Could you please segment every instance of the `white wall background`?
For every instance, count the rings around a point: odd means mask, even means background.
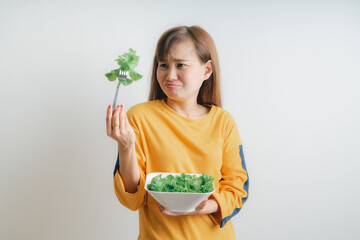
[[[143,79],[120,91],[119,100],[127,109],[133,105],[147,100],[152,60],[157,39],[168,28],[179,25],[201,25],[214,37],[220,57],[222,81],[223,105],[236,119],[244,145],[245,157],[250,178],[250,196],[244,208],[233,220],[238,239],[250,240],[267,239],[285,240],[292,239],[360,239],[359,177],[360,97],[360,2],[347,0],[329,1],[188,1],[77,1],[10,1],[0,0],[0,108],[1,112],[0,191],[0,239],[57,239],[136,239],[138,234],[138,214],[125,208],[117,201],[113,188],[112,174],[117,154],[117,145],[105,132],[106,107],[112,103],[116,84],[107,80],[104,74],[117,66],[114,59],[132,46],[141,57],[137,70],[144,75]]]

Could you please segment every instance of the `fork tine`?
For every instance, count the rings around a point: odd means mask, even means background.
[[[120,69],[118,78],[124,80],[127,78],[127,72],[124,70]]]

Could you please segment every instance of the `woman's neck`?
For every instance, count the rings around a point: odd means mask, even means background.
[[[172,100],[174,99],[165,98],[164,100],[167,105],[175,111],[185,117],[191,119],[196,119],[204,117],[209,111],[209,109],[197,103],[197,101],[192,100],[180,101]]]

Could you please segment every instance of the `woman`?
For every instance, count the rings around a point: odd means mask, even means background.
[[[138,239],[235,239],[235,233],[230,219],[238,213],[247,199],[249,182],[243,155],[242,145],[236,124],[231,114],[221,108],[219,65],[216,49],[211,37],[203,28],[196,26],[189,27],[183,26],[167,30],[159,39],[154,59],[149,98],[148,102],[138,104],[132,107],[125,113],[123,106],[116,108],[113,113],[110,104],[107,111],[107,134],[118,142],[118,157],[114,172],[114,185],[116,196],[123,205],[132,210],[139,210],[140,232]],[[146,174],[152,172],[170,172],[207,173],[215,178],[215,192],[191,213],[177,213],[166,210],[160,205],[144,189]]]

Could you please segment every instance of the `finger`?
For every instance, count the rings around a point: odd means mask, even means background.
[[[163,207],[163,206],[158,203],[158,207],[160,212],[166,214],[164,215],[169,215],[170,212]]]
[[[106,130],[108,135],[112,134],[111,133],[112,128],[111,124],[112,120],[112,107],[110,104],[107,109],[106,124]]]
[[[164,214],[168,216],[178,216],[183,214],[176,212],[172,212],[168,210],[165,209],[161,212]]]
[[[119,110],[120,108],[118,104],[113,114],[113,119],[112,123],[113,125],[117,125],[118,126],[113,126],[113,130],[114,128],[115,130],[119,128],[119,116],[118,118],[119,114]]]
[[[195,213],[195,211],[193,212],[173,212],[166,209],[165,209],[161,212],[164,214],[168,216],[177,216],[186,215],[190,215],[194,213]]]
[[[158,202],[158,207],[160,212],[162,212],[164,209]]]
[[[125,110],[122,104],[121,106],[120,121],[120,126],[121,124],[120,128],[121,130],[125,130]]]
[[[173,216],[171,212],[167,210],[164,210],[160,212],[162,212],[162,213],[168,216]]]

